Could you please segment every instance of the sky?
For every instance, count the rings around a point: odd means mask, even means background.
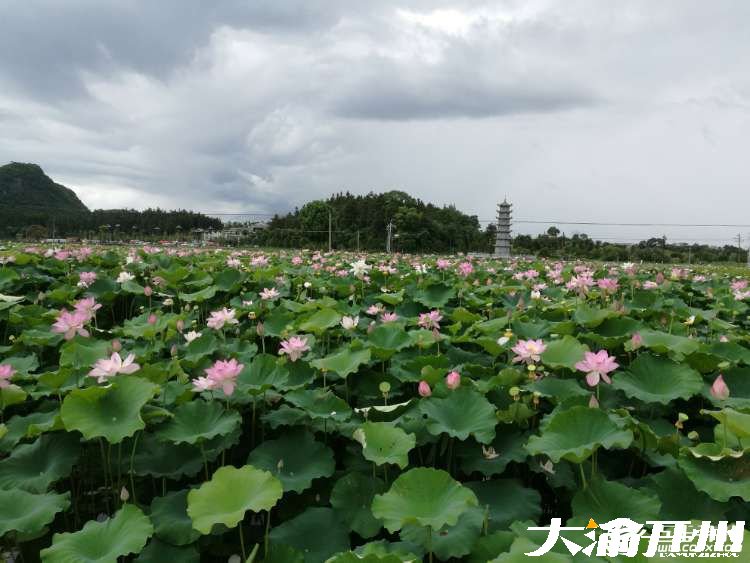
[[[513,203],[516,220],[750,224],[750,194],[747,149],[750,140],[749,3],[744,0],[622,0],[514,0],[487,2],[480,0],[225,0],[217,3],[198,0],[3,0],[0,19],[0,161],[38,162],[54,180],[71,187],[90,208],[185,208],[206,212],[282,212],[340,190],[362,193],[400,189],[431,203],[452,205],[483,220],[492,220],[496,203],[506,197]],[[662,233],[674,240],[700,239],[722,244],[738,234],[750,240],[750,228],[604,227],[561,225],[561,230],[626,241]],[[516,223],[515,232],[537,232],[547,226]]]

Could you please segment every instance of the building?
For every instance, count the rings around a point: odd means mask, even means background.
[[[509,258],[511,254],[511,221],[512,205],[505,200],[497,206],[497,229],[494,256],[501,258]]]

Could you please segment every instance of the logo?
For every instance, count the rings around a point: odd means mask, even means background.
[[[553,518],[549,527],[529,527],[528,531],[547,531],[547,539],[537,550],[524,554],[531,557],[545,556],[560,540],[572,555],[583,554],[587,556],[615,556],[634,557],[640,554],[646,557],[673,558],[738,558],[742,550],[745,521],[738,521],[731,525],[726,521],[719,521],[715,525],[708,521],[697,523],[689,521],[647,521],[645,525],[626,518],[619,518],[600,524],[591,519],[585,527],[563,527],[561,518]]]

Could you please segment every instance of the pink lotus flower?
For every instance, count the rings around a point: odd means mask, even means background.
[[[367,314],[372,315],[376,315],[380,313],[383,309],[383,305],[379,303],[377,304],[371,305],[366,311]]]
[[[226,265],[231,268],[239,268],[241,265],[241,261],[237,258],[236,258],[231,257],[226,260]]]
[[[433,310],[428,313],[423,313],[419,315],[418,325],[425,329],[440,329],[440,322],[443,318],[443,317],[438,310]]]
[[[537,340],[519,340],[511,350],[517,355],[512,360],[513,363],[524,361],[528,364],[539,362],[541,354],[546,350],[546,346],[541,339]]]
[[[269,261],[267,257],[263,255],[255,257],[254,257],[251,262],[252,266],[259,267],[263,267],[267,265],[268,265]]]
[[[259,294],[262,300],[274,300],[280,296],[280,294],[276,288],[264,288]]]
[[[447,269],[450,265],[449,261],[445,259],[438,259],[436,263],[436,265],[439,270],[443,270]]]
[[[430,386],[426,381],[423,380],[419,382],[418,388],[418,392],[421,397],[427,397],[431,396],[432,392]]]
[[[193,387],[193,392],[200,392],[212,390],[216,388],[216,383],[212,380],[206,377],[197,377],[192,381]]]
[[[111,347],[114,352],[118,352],[122,350],[122,345],[119,339],[114,339],[111,344]]]
[[[398,315],[394,312],[384,312],[381,316],[381,322],[385,323],[389,323],[397,321],[399,319]]]
[[[288,355],[290,361],[293,362],[297,361],[303,354],[305,352],[310,350],[306,337],[293,336],[288,339],[281,342],[281,348],[279,351],[280,355],[284,354]]]
[[[153,289],[149,286],[147,284],[144,288],[144,295],[148,297],[151,297],[153,293]]]
[[[0,389],[8,387],[10,384],[10,380],[16,371],[11,365],[7,364],[0,364]]]
[[[212,367],[204,370],[208,378],[212,383],[211,389],[221,388],[225,395],[229,396],[233,394],[236,384],[236,379],[243,369],[244,365],[238,363],[236,359],[216,361]]]
[[[461,377],[459,373],[454,370],[446,375],[445,381],[446,385],[449,389],[453,390],[457,389],[460,385],[461,381]]]
[[[721,373],[715,380],[710,389],[710,394],[715,398],[721,400],[726,400],[730,395],[730,391],[723,378]]]
[[[81,287],[87,288],[95,282],[97,278],[97,274],[94,272],[81,272],[79,275],[79,281],[77,285]]]
[[[600,289],[605,293],[615,293],[618,289],[619,285],[617,279],[607,278],[604,278],[597,280],[597,284]]]
[[[635,350],[639,348],[643,345],[643,342],[642,338],[639,333],[634,333],[631,338],[631,346],[633,350]]]
[[[97,310],[99,310],[102,306],[101,304],[97,304],[94,297],[88,297],[90,298],[85,298],[78,301],[74,304],[75,311],[85,314],[89,320],[95,316]]]
[[[99,384],[105,382],[110,378],[120,374],[131,374],[139,370],[140,366],[134,362],[135,354],[130,354],[123,360],[118,352],[114,352],[109,359],[100,359],[94,364],[93,369],[87,374],[91,377],[96,377]]]
[[[599,383],[600,378],[607,383],[611,383],[611,380],[607,374],[615,370],[620,366],[611,355],[610,357],[606,350],[601,350],[596,353],[586,351],[584,354],[584,359],[575,364],[576,369],[586,373],[586,380],[589,386],[594,387]]]
[[[303,263],[303,259],[299,256],[294,256],[291,261],[293,265],[299,265]]]
[[[154,325],[156,324],[158,319],[156,315],[152,313],[153,314],[150,314],[147,320],[148,324],[150,325]]]
[[[51,332],[63,334],[66,340],[71,340],[77,334],[83,337],[89,337],[89,332],[85,329],[85,325],[91,318],[85,313],[78,311],[70,312],[63,308],[58,315],[56,322],[52,326]]]
[[[748,281],[746,280],[737,280],[733,282],[732,282],[730,287],[734,291],[739,291],[744,289],[748,287]]]
[[[458,265],[458,273],[463,277],[468,277],[474,270],[473,265],[469,262],[464,262]]]
[[[235,318],[235,310],[224,308],[220,310],[211,312],[210,317],[207,322],[207,327],[217,330],[221,330],[226,325],[238,324],[239,321]]]
[[[643,283],[642,287],[646,290],[650,290],[658,288],[658,283],[655,282],[650,280],[648,280]]]

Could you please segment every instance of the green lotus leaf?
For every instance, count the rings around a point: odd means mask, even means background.
[[[502,531],[484,535],[479,538],[467,560],[467,563],[486,563],[499,554],[509,552],[512,544],[517,535],[511,532]]]
[[[487,477],[501,474],[510,462],[522,462],[529,456],[524,447],[528,438],[528,434],[517,431],[507,430],[497,434],[496,438],[487,446],[470,441],[464,442],[456,445],[456,454],[461,461],[461,469],[467,474],[478,472]]]
[[[739,458],[743,457],[744,453],[744,450],[736,450],[718,443],[700,443],[695,446],[685,448],[686,451],[696,458],[706,458],[712,461],[718,461],[728,457]]]
[[[133,467],[136,475],[148,475],[159,478],[163,477],[175,479],[185,476],[195,476],[203,467],[203,461],[201,453],[198,447],[185,444],[174,444],[160,441],[157,437],[150,433],[139,434],[133,458]],[[123,469],[129,470],[129,465]]]
[[[141,408],[156,394],[158,386],[138,377],[118,376],[109,387],[92,387],[74,390],[64,399],[61,411],[61,417],[66,430],[78,430],[87,440],[103,436],[109,443],[119,443],[126,437],[132,436],[135,432],[144,428],[145,424],[140,414]]]
[[[455,297],[455,289],[449,285],[441,284],[434,284],[422,289],[415,291],[413,299],[418,303],[420,303],[430,308],[443,308],[451,299]]]
[[[10,365],[16,370],[17,374],[23,376],[27,375],[39,368],[39,362],[35,353],[30,355],[21,357],[10,357],[2,359],[2,363]]]
[[[546,349],[541,356],[542,363],[551,368],[558,368],[563,367],[571,370],[575,370],[575,364],[584,359],[584,354],[589,348],[572,336],[566,335],[561,339],[552,341],[546,345]]]
[[[569,520],[568,525],[586,525],[591,517],[597,522],[607,522],[614,519],[626,517],[639,522],[653,521],[658,518],[661,507],[661,502],[655,494],[647,489],[636,489],[616,481],[608,481],[601,478],[594,478],[589,482],[587,487],[577,492],[572,500],[573,518]]]
[[[391,554],[383,555],[383,556],[372,554],[361,556],[353,552],[349,552],[340,554],[328,559],[325,563],[401,563],[406,561],[399,556]],[[409,561],[416,561],[414,559]]]
[[[86,523],[82,529],[74,533],[54,534],[51,547],[41,550],[41,559],[43,563],[79,563],[84,562],[115,563],[118,558],[133,553],[139,553],[153,533],[153,527],[148,517],[138,508],[127,503],[112,517],[102,522],[92,520]]]
[[[417,546],[404,542],[397,542],[393,543],[382,540],[367,543],[358,547],[353,551],[358,557],[363,558],[370,556],[376,556],[384,559],[390,563],[389,555],[398,557],[398,561],[406,563],[415,563],[420,557],[416,554],[421,552]]]
[[[487,530],[492,531],[508,529],[511,523],[517,520],[538,520],[541,514],[541,495],[534,489],[524,487],[520,482],[514,479],[496,479],[487,481],[469,482],[464,485],[474,491],[479,501],[480,508],[487,509]]]
[[[59,494],[49,493],[35,494],[20,489],[0,490],[0,537],[11,530],[21,534],[33,535],[40,532],[54,520],[56,514],[68,508],[70,504],[70,493]]]
[[[395,464],[404,469],[408,464],[408,454],[416,446],[416,438],[414,434],[409,434],[392,424],[384,422],[366,422],[354,432],[354,437],[362,446],[363,456],[378,465],[389,463]]]
[[[157,430],[155,434],[161,441],[169,441],[177,444],[182,443],[193,444],[233,432],[241,424],[241,416],[235,410],[227,411],[218,401],[205,401],[199,399],[182,404],[175,409],[173,418]]]
[[[494,406],[481,394],[465,386],[450,392],[446,398],[431,398],[420,401],[419,406],[421,412],[428,417],[426,428],[430,434],[438,436],[444,433],[460,440],[465,440],[472,435],[478,442],[488,444],[494,439],[497,420]]]
[[[190,491],[186,489],[180,491],[168,493],[166,496],[154,498],[151,504],[151,511],[150,516],[154,526],[154,533],[157,538],[175,546],[187,545],[196,541],[202,535],[193,528],[193,523],[187,512],[187,496]]]
[[[60,359],[59,363],[60,367],[68,367],[76,369],[90,368],[98,360],[107,357],[110,349],[110,344],[106,341],[102,340],[86,339],[77,337],[72,340],[65,342],[60,349]]]
[[[11,384],[10,385],[0,388],[0,405],[4,409],[11,406],[23,403],[26,399],[28,395],[24,389],[17,385]]]
[[[617,313],[610,309],[603,309],[582,304],[573,312],[573,319],[580,325],[591,328],[597,327],[603,323],[606,320],[616,315]]]
[[[204,482],[200,487],[189,492],[187,498],[187,513],[193,523],[193,527],[204,535],[210,533],[213,525],[222,524],[230,528],[235,527],[244,517],[248,510],[256,512],[267,511],[274,507],[283,494],[281,482],[269,472],[247,465],[240,468],[226,466],[219,468],[213,475],[210,481]]]
[[[331,371],[344,378],[353,373],[357,372],[360,366],[369,362],[371,357],[371,353],[370,349],[366,349],[354,351],[347,347],[336,353],[317,360],[313,360],[310,364],[314,367],[321,370]]]
[[[322,563],[335,554],[350,549],[350,543],[347,529],[341,522],[334,510],[328,508],[312,507],[306,509],[303,513],[274,527],[270,534],[271,544],[281,544],[295,548],[304,553],[304,563]]]
[[[217,337],[211,332],[204,332],[201,336],[195,339],[187,345],[187,349],[184,358],[190,362],[198,362],[204,358],[209,358],[218,350],[219,342]]]
[[[741,458],[726,457],[718,461],[712,461],[706,458],[696,458],[692,456],[681,456],[678,461],[679,466],[694,485],[696,489],[707,494],[713,499],[722,502],[726,502],[732,497],[739,497],[750,503],[750,452],[745,452]]]
[[[517,537],[512,543],[508,552],[499,555],[493,559],[490,560],[486,563],[527,563],[531,559],[525,554],[536,551],[540,546],[525,537]],[[573,563],[573,558],[567,554],[553,552],[549,552],[544,555],[544,563]]]
[[[310,487],[314,479],[322,477],[328,477],[333,474],[335,467],[333,452],[325,445],[315,440],[312,434],[306,431],[299,430],[286,432],[278,440],[267,440],[250,452],[247,463],[259,468],[269,471],[277,477],[283,485],[284,491],[294,491],[299,493]]]
[[[393,483],[388,492],[374,497],[372,508],[373,515],[384,522],[385,527],[392,533],[409,524],[428,526],[435,530],[441,529],[444,525],[454,526],[462,514],[471,507],[478,505],[477,497],[473,492],[456,481],[445,471],[420,467],[408,471],[400,475]]]
[[[218,289],[222,291],[230,291],[242,282],[243,274],[240,270],[233,268],[227,268],[217,274],[214,279],[215,284]]]
[[[723,520],[728,507],[710,498],[707,494],[697,491],[693,484],[680,469],[674,467],[657,474],[649,476],[646,487],[658,496],[662,504],[659,519],[668,521],[685,520],[707,520],[712,521]]]
[[[74,435],[65,433],[45,434],[31,444],[27,444],[16,447],[8,458],[0,461],[0,488],[5,489],[21,488],[30,492],[41,493],[46,492],[51,484],[69,475],[79,456],[79,439]]]
[[[582,387],[576,379],[562,379],[555,377],[544,377],[525,386],[527,390],[538,393],[543,396],[551,398],[554,402],[558,403],[567,399],[577,397],[589,397],[591,393]]]
[[[742,440],[750,437],[750,414],[740,412],[730,408],[725,408],[719,411],[714,411],[702,410],[701,413],[710,415],[721,423],[730,432],[736,437]]]
[[[620,428],[611,417],[601,410],[580,406],[575,406],[565,410],[557,411],[546,418],[540,436],[532,436],[526,446],[527,451],[532,455],[547,455],[555,464],[562,459],[576,463],[581,463],[600,447],[607,449],[626,448],[633,442],[633,433],[629,430]]]
[[[213,298],[216,294],[217,288],[214,284],[210,286],[196,292],[190,293],[184,293],[180,292],[179,295],[180,300],[187,303],[198,302],[203,302]]]
[[[339,479],[331,490],[330,503],[350,529],[364,538],[370,538],[376,535],[382,528],[382,524],[373,515],[371,509],[372,501],[375,494],[383,493],[386,489],[385,485],[382,480],[356,472],[352,472]]]
[[[454,526],[445,526],[436,532],[430,528],[409,524],[405,525],[400,532],[401,539],[419,545],[428,551],[432,551],[441,560],[447,560],[451,558],[459,558],[470,553],[481,533],[484,520],[484,509],[473,507],[463,512]]]
[[[687,399],[699,393],[703,386],[703,379],[699,373],[687,365],[677,363],[669,359],[645,353],[638,356],[631,364],[626,372],[617,374],[612,378],[614,388],[622,391],[627,395],[647,403],[656,403],[667,404],[671,401],[679,398]]]
[[[642,341],[642,345],[658,353],[672,352],[678,359],[696,352],[700,348],[700,344],[696,340],[685,337],[658,331],[648,330],[643,330],[639,332]]]
[[[299,330],[303,332],[310,332],[320,334],[326,330],[335,326],[340,322],[342,315],[330,308],[325,308],[318,311],[303,321],[299,325]]]
[[[261,563],[305,563],[305,557],[301,551],[290,546],[278,544],[269,545],[268,553],[264,553],[264,557]]]
[[[180,547],[168,544],[156,538],[153,538],[134,561],[138,563],[163,563],[167,562],[182,563],[200,563],[200,555],[195,546],[184,546]]]
[[[282,366],[277,362],[277,358],[268,354],[259,354],[254,358],[250,364],[245,367],[238,377],[237,383],[241,390],[248,390],[258,392],[273,388],[280,390],[288,389],[289,372],[286,366]]]
[[[393,352],[397,351],[412,345],[412,339],[402,326],[397,323],[385,323],[377,326],[369,335],[369,340],[373,346],[384,351]]]
[[[289,392],[284,396],[285,400],[297,407],[303,409],[312,419],[330,419],[340,421],[347,420],[351,415],[351,407],[342,399],[329,390],[317,389],[303,390],[301,389]]]
[[[55,407],[52,408],[48,405],[39,406],[37,411],[24,416],[17,415],[8,420],[6,425],[7,431],[5,435],[0,438],[0,451],[10,451],[23,437],[31,437],[39,435],[46,431],[62,428],[59,410]]]

